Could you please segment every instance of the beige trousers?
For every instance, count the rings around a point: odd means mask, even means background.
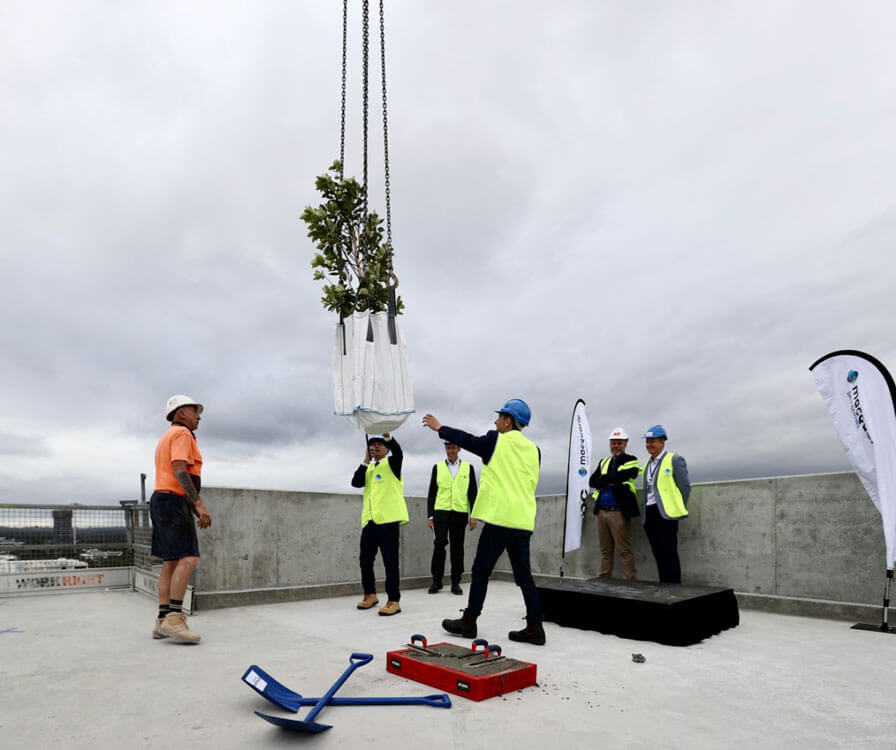
[[[598,534],[601,552],[601,565],[599,577],[610,577],[613,570],[615,550],[618,548],[623,567],[623,579],[636,580],[636,571],[635,562],[631,547],[630,520],[624,517],[620,511],[599,510],[597,517]]]

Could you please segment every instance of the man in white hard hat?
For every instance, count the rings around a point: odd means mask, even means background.
[[[610,456],[602,458],[589,480],[589,485],[594,488],[594,513],[597,518],[598,534],[601,552],[601,565],[599,577],[610,577],[613,571],[615,550],[618,549],[622,562],[624,579],[636,580],[636,567],[631,545],[630,518],[640,515],[635,494],[635,483],[640,470],[636,457],[625,452],[629,438],[624,429],[617,426],[609,435]]]
[[[644,434],[646,450],[651,457],[644,469],[644,506],[642,512],[642,521],[655,558],[660,582],[681,583],[681,570],[677,547],[679,519],[687,517],[686,507],[690,492],[690,485],[687,464],[681,455],[666,451],[667,432],[662,425],[657,424],[648,428]]]
[[[186,395],[174,395],[167,401],[164,417],[172,424],[159,441],[155,456],[156,473],[154,491],[149,502],[152,525],[152,554],[164,560],[158,583],[159,612],[152,634],[155,639],[171,638],[176,643],[197,644],[201,637],[189,628],[182,607],[189,579],[200,559],[194,514],[198,519],[199,529],[210,527],[211,518],[200,496],[202,459],[195,436],[203,409],[203,405]]]

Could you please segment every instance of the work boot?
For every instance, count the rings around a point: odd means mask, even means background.
[[[463,590],[459,584],[460,583],[452,583],[451,589],[451,593],[455,595],[463,595]]]
[[[189,629],[185,615],[181,612],[169,612],[161,623],[160,630],[163,634],[171,638],[175,643],[194,644],[198,644],[201,638],[199,634]]]
[[[524,629],[516,631],[512,631],[508,633],[508,638],[513,641],[529,643],[536,645],[545,645],[546,641],[546,636],[541,622],[528,622]]]
[[[153,629],[152,634],[153,639],[162,639],[170,637],[162,631],[161,628],[164,618],[158,617],[155,620]]]
[[[358,610],[366,610],[371,608],[378,604],[378,599],[375,593],[370,594],[365,594],[362,600],[356,604]]]
[[[401,608],[399,602],[389,600],[385,606],[380,608],[378,612],[379,616],[391,616],[401,612]]]
[[[428,594],[434,594],[439,592],[443,587],[442,582],[433,582],[428,589]]]
[[[451,634],[467,638],[476,638],[477,634],[477,630],[476,619],[468,616],[466,610],[462,610],[463,616],[459,619],[452,620],[446,619],[442,621],[442,626],[444,630]]]

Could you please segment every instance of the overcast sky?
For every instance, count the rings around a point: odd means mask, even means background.
[[[896,270],[896,59],[891,48],[896,6],[886,2],[575,2],[386,0],[393,234],[417,411],[396,434],[406,450],[405,491],[421,495],[443,446],[418,418],[430,410],[444,422],[479,434],[492,427],[493,411],[509,397],[525,398],[534,410],[529,436],[543,448],[542,494],[563,490],[570,413],[577,397],[585,398],[598,454],[617,424],[636,436],[660,421],[697,481],[846,470],[847,462],[807,366],[839,347],[865,350],[896,369]],[[315,200],[314,179],[338,156],[342,4],[335,2],[6,2],[0,5],[0,353],[0,501],[110,503],[139,496],[139,473],[150,475],[167,397],[183,391],[207,406],[197,435],[206,461],[202,480],[209,485],[346,492],[364,446],[359,432],[332,412],[331,351],[334,316],[322,310],[309,262],[314,250],[298,215]],[[360,175],[360,2],[352,0],[347,173]],[[373,58],[372,144],[381,156],[378,58]],[[372,160],[372,207],[382,209],[381,158]]]

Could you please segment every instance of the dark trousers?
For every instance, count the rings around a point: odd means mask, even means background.
[[[446,554],[446,546],[450,543],[451,577],[452,585],[460,583],[464,570],[464,538],[468,518],[467,514],[456,511],[446,510],[434,510],[433,517],[434,544],[431,565],[431,571],[434,583],[441,585],[444,573]]]
[[[668,520],[662,517],[656,505],[651,505],[646,508],[644,528],[655,558],[660,582],[673,583],[681,583],[681,568],[677,550],[678,528],[678,520]]]
[[[359,560],[364,594],[374,594],[376,590],[376,582],[374,572],[374,562],[379,549],[385,569],[385,588],[389,601],[400,601],[399,579],[399,521],[379,525],[370,520],[362,530],[360,541],[360,551]]]
[[[480,535],[475,559],[472,568],[472,578],[466,614],[473,619],[477,618],[481,613],[486,595],[489,576],[493,570],[498,559],[506,549],[513,572],[515,584],[521,588],[526,608],[526,620],[532,623],[540,623],[542,619],[540,599],[530,568],[530,541],[532,532],[523,530],[485,524]]]

